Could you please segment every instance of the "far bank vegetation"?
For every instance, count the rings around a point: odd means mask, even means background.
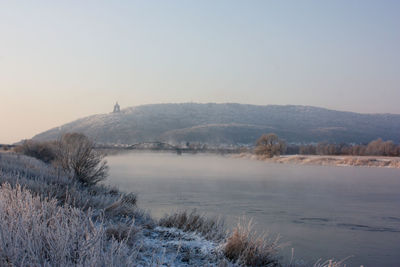
[[[379,139],[374,140],[367,144],[341,144],[319,143],[315,145],[311,144],[307,145],[292,145],[288,147],[287,153],[290,154],[317,155],[339,155],[362,156],[379,156],[396,157],[400,156],[400,145],[396,145],[393,141],[383,141],[380,137]]]
[[[292,144],[286,144],[286,142],[273,133],[263,135],[257,140],[254,152],[257,155],[268,157],[278,156],[283,154],[292,155],[298,154],[303,155],[338,155],[361,156],[375,156],[398,157],[400,156],[400,145],[396,144],[392,141],[385,141],[380,138],[372,141],[367,144],[348,144],[344,143],[340,144],[335,144],[326,142],[322,142],[317,144],[306,144],[302,145]]]

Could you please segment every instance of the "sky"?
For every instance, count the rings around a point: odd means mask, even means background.
[[[16,1],[0,0],[0,143],[10,143],[29,138],[38,133],[88,115],[111,112],[115,101],[119,102],[122,108],[152,103],[211,102],[221,103],[230,102],[262,105],[273,104],[309,105],[365,113],[400,113],[400,1],[392,0],[278,1],[193,0],[127,1],[73,1]]]

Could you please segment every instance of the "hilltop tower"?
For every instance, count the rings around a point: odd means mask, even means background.
[[[120,106],[117,101],[116,104],[115,103],[113,113],[119,113],[120,111]]]

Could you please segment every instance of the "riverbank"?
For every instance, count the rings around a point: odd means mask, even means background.
[[[373,167],[400,168],[400,157],[388,157],[366,156],[333,156],[311,155],[292,155],[276,156],[271,158],[264,156],[257,155],[248,153],[241,153],[232,157],[240,158],[244,158],[269,162],[276,163],[293,164],[316,165],[343,166],[352,166]]]
[[[53,166],[31,157],[13,153],[0,153],[0,244],[0,265],[17,266],[171,266],[282,266],[278,252],[279,244],[264,237],[256,235],[245,225],[239,225],[230,231],[227,230],[223,221],[184,211],[165,216],[160,220],[155,220],[137,206],[135,194],[121,192],[116,188],[101,184],[88,186],[81,184]]]
[[[136,205],[136,194],[121,192],[115,188],[102,185],[83,186],[50,165],[33,158],[13,153],[0,153],[0,242],[0,266],[146,266],[216,266],[223,264],[230,265],[229,261],[224,255],[223,245],[228,237],[220,235],[218,239],[209,238],[197,232],[197,228],[192,228],[192,231],[186,231],[177,225],[166,227],[153,219]],[[221,228],[214,227],[213,231],[225,231]],[[208,224],[205,218],[200,225]]]

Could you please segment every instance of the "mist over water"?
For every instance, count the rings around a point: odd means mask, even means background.
[[[327,259],[331,258],[342,259],[348,256],[354,256],[346,261],[348,266],[399,266],[400,262],[400,186],[400,170],[396,169],[347,167],[291,165],[287,164],[274,164],[244,159],[237,159],[225,156],[197,154],[195,155],[185,154],[181,156],[171,153],[131,153],[121,155],[109,156],[110,176],[107,183],[114,185],[125,191],[138,193],[140,207],[151,211],[152,215],[157,218],[179,209],[196,209],[210,216],[224,215],[230,227],[235,225],[241,216],[253,219],[258,230],[267,231],[273,235],[280,234],[282,242],[290,241],[290,245],[283,250],[284,257],[289,257],[291,248],[295,248],[295,256],[313,264],[319,258]]]

